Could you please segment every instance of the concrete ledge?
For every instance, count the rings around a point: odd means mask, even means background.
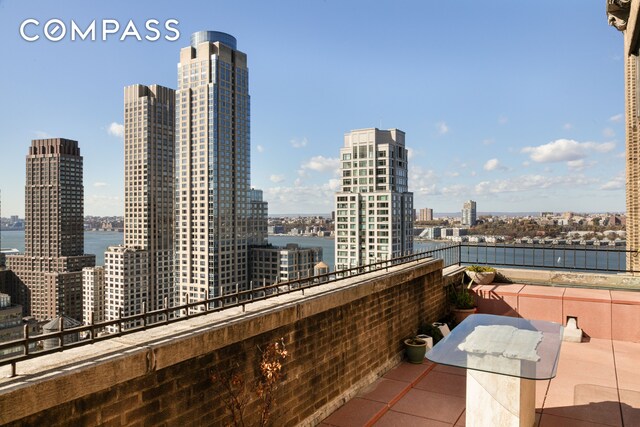
[[[626,273],[614,274],[607,274],[587,272],[572,272],[552,270],[532,269],[498,268],[499,275],[500,275],[512,283],[529,284],[537,284],[545,286],[563,286],[567,287],[571,286],[603,288],[612,289],[633,289],[640,290],[640,276],[635,276]]]

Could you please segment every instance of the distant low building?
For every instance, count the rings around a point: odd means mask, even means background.
[[[272,234],[270,235],[277,234],[284,234],[285,232],[285,227],[281,225],[275,225],[273,226],[269,226],[268,229],[268,234]]]
[[[267,246],[261,247],[252,247],[250,250],[250,276],[254,288],[264,284],[268,285],[280,282],[305,278],[313,276],[314,269],[318,263],[322,261],[322,247],[302,248],[296,244],[288,244],[284,247]]]
[[[440,227],[428,227],[424,229],[420,235],[421,238],[432,239],[439,239],[441,236],[441,232],[442,228]]]

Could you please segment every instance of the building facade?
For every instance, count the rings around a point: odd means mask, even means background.
[[[83,216],[84,210],[83,161],[77,141],[60,138],[33,140],[26,161],[25,212],[25,253],[21,255],[11,255],[7,257],[7,267],[14,272],[18,287],[23,288],[16,303],[22,305],[25,313],[39,320],[51,319],[59,315],[65,315],[78,320],[82,320],[82,268],[95,265],[95,255],[84,255],[84,243]]]
[[[178,288],[180,305],[186,303],[188,294],[191,301],[224,295],[239,287],[244,289],[248,284],[248,249],[250,234],[248,227],[250,180],[250,102],[248,84],[247,55],[237,49],[236,39],[228,34],[211,31],[201,31],[192,35],[190,46],[181,49],[178,67],[178,88],[176,92],[176,149],[175,236],[176,284]]]
[[[125,88],[125,213],[124,242],[125,246],[139,248],[148,251],[148,297],[147,306],[150,311],[164,307],[165,299],[172,305],[175,296],[173,244],[174,226],[174,182],[175,90],[157,85],[134,85]]]
[[[464,202],[462,210],[462,225],[471,226],[475,225],[477,220],[476,202],[472,200],[467,200],[469,201]]]
[[[144,304],[148,311],[162,308],[167,304],[173,305],[175,297],[173,241],[174,219],[174,176],[175,90],[157,85],[147,86],[136,84],[124,88],[125,201],[124,230],[124,246],[110,247],[105,254],[105,288],[106,294],[105,319],[114,320],[120,311],[128,315],[139,314]]]
[[[249,220],[248,227],[250,234],[250,238],[248,244],[251,246],[265,246],[268,242],[268,202],[263,200],[263,192],[264,191],[252,188],[250,191],[249,201]]]
[[[626,268],[633,271],[640,271],[640,258],[635,255],[640,248],[640,106],[639,81],[640,77],[640,19],[640,0],[621,0],[619,1],[606,1],[606,8],[609,24],[623,33],[624,55],[626,131],[626,237],[628,254]]]
[[[11,299],[8,294],[0,293],[0,343],[15,340],[24,337],[22,314],[22,307],[11,303]],[[0,351],[0,359],[13,354],[20,354],[24,350],[22,346],[18,346],[5,350]]]
[[[100,266],[94,267],[85,267],[82,272],[83,274],[83,315],[82,322],[86,325],[105,321],[105,274],[104,267]]]
[[[251,265],[250,275],[253,288],[263,285],[269,285],[279,282],[306,278],[314,276],[314,268],[318,263],[322,261],[322,247],[301,248],[296,244],[288,244],[284,247],[275,247],[271,246],[259,247],[251,247],[250,252]]]
[[[344,147],[340,151],[340,167],[341,183],[340,190],[335,197],[336,214],[335,227],[336,240],[335,244],[336,270],[344,269],[393,258],[413,251],[413,225],[414,221],[413,194],[408,191],[408,158],[405,146],[405,133],[397,129],[385,130],[370,128],[352,131],[344,135]]]
[[[105,320],[109,321],[142,313],[149,300],[149,265],[149,251],[139,248],[119,245],[109,247],[105,253]],[[122,328],[125,329],[141,325],[142,321],[130,321],[122,324]],[[107,326],[107,331],[113,333],[117,332],[117,325]]]

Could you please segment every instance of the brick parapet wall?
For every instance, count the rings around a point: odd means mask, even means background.
[[[283,337],[292,356],[285,361],[283,386],[276,393],[275,425],[314,425],[365,386],[398,362],[402,354],[402,338],[414,333],[421,322],[435,321],[445,313],[445,303],[441,260],[416,262],[408,266],[391,268],[388,273],[373,273],[341,281],[342,287],[333,284],[306,291],[306,296],[290,295],[248,305],[246,314],[237,309],[208,315],[44,357],[18,365],[19,378],[0,380],[0,425],[223,425],[229,421],[219,394],[221,389],[210,381],[210,372],[241,372],[251,384],[260,359],[258,348]],[[255,420],[257,405],[253,402],[247,406],[247,418]]]

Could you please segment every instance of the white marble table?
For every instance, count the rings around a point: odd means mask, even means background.
[[[470,427],[491,426],[505,426],[532,427],[535,423],[535,381],[555,378],[563,331],[563,327],[557,323],[495,315],[475,314],[466,319],[427,353],[426,357],[435,363],[459,367],[467,369],[466,413],[466,425]]]

